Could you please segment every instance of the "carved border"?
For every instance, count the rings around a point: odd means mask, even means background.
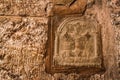
[[[102,28],[98,25],[96,21],[93,23],[96,23],[97,24],[96,26],[98,27],[98,31],[99,37],[98,35],[100,43],[99,46],[100,44],[99,48],[101,49],[100,51],[101,57],[100,56],[101,61],[101,65],[100,67],[96,66],[97,67],[93,66],[87,67],[83,66],[85,67],[68,66],[61,66],[59,65],[55,66],[52,61],[53,61],[54,48],[55,32],[59,26],[60,25],[61,25],[60,23],[64,22],[65,19],[68,18],[68,20],[72,18],[77,18],[82,19],[86,17],[76,17],[78,16],[73,17],[67,16],[69,17],[62,16],[64,17],[53,16],[55,17],[50,17],[48,23],[49,21],[48,26],[49,24],[48,29],[48,39],[47,46],[46,61],[45,65],[46,69],[45,67],[47,73],[53,74],[56,73],[67,73],[65,74],[70,73],[78,73],[82,76],[87,76],[100,72],[104,72],[103,59],[102,54],[102,44],[101,33],[101,29],[99,28]]]

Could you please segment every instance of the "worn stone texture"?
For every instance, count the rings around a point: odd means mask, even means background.
[[[0,15],[12,15],[16,16],[14,15],[28,16],[45,16],[46,15],[45,10],[46,6],[48,1],[46,0],[0,0]]]
[[[75,0],[53,0],[53,1],[55,4],[64,5],[69,5]]]
[[[53,59],[55,64],[64,65],[80,66],[97,66],[101,67],[102,62],[101,58],[102,54],[101,47],[100,30],[100,26],[98,26],[95,20],[91,20],[87,18],[83,17],[72,17],[68,18],[65,18],[59,26],[55,32],[55,44],[54,51],[54,55]]]
[[[47,18],[41,17],[42,18],[32,17],[24,17],[26,18],[21,17],[1,16],[0,19],[0,71],[1,79],[9,80],[13,79],[20,80],[18,79],[27,80],[32,79],[37,78],[35,79],[40,79],[40,77],[38,74],[42,73],[44,77],[45,72],[43,72],[44,70],[44,59],[43,59],[45,51],[45,46],[47,38]]]
[[[119,80],[120,78],[120,49],[120,27],[119,29],[120,23],[120,18],[119,20],[120,14],[120,1],[118,0],[95,0],[95,3],[89,3],[93,5],[89,7],[84,14],[85,15],[89,17],[96,17],[98,21],[102,26],[102,30],[103,50],[103,54],[105,69],[106,69],[105,73],[100,74],[96,74],[89,77],[80,77],[79,74],[73,73],[66,75],[67,74],[57,73],[53,75],[52,75],[45,72],[45,57],[46,47],[48,28],[48,20],[47,16],[44,16],[48,13],[44,11],[46,7],[49,1],[47,0],[0,0],[0,52],[0,80]],[[52,9],[47,7],[46,11],[47,10]],[[93,0],[88,0],[91,1]],[[19,16],[21,15],[22,17]],[[27,15],[28,17],[25,16]]]
[[[60,0],[55,1],[57,0],[52,0],[52,2],[48,4],[47,9],[48,7],[48,10],[51,5],[51,9],[47,11],[49,13],[46,15],[50,16],[59,15],[64,16],[65,15],[78,14],[83,14],[85,10],[85,8],[87,4],[87,2],[90,3],[86,0],[65,0],[67,1],[62,0],[58,1]],[[66,3],[67,2],[69,3]]]

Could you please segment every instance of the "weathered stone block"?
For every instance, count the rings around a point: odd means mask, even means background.
[[[69,5],[75,1],[76,0],[54,0],[52,1],[56,4],[63,5]]]
[[[44,62],[43,58],[45,53],[45,47],[47,39],[47,29],[48,31],[47,22],[47,18],[39,17],[22,17],[4,16],[0,16],[0,79],[3,80],[9,80],[10,77],[10,80],[14,79],[15,80],[27,80],[27,77],[25,76],[30,76],[28,77],[32,79],[38,77],[39,77],[40,72],[44,71]],[[3,72],[8,73],[5,75],[9,77],[5,78],[4,77]]]
[[[22,1],[18,1],[14,0],[13,1],[9,0],[2,0],[0,4],[0,15],[24,15],[25,14],[24,5]]]
[[[87,4],[87,0],[53,0],[53,9],[52,7],[51,12],[49,12],[48,16],[59,15],[64,15],[77,14],[78,13],[79,14],[83,14],[83,13],[85,10]]]
[[[43,0],[32,0],[31,2],[29,1],[28,0],[26,4],[25,2],[25,9],[26,15],[33,16],[45,16],[46,15],[46,11],[45,11],[47,3],[47,1]]]
[[[1,0],[0,5],[0,15],[12,15],[16,16],[14,15],[27,16],[44,16],[45,14],[45,10],[47,2],[43,0],[33,0],[35,1],[31,0]]]
[[[100,26],[98,26],[97,22],[94,20],[89,19],[85,17],[68,17],[60,19],[61,18],[55,18],[55,17],[51,19],[51,24],[49,30],[50,31],[49,36],[49,40],[48,55],[46,61],[47,61],[46,64],[47,71],[52,73],[61,72],[67,72],[65,73],[73,72],[77,72],[82,74],[80,75],[85,75],[85,73],[90,74],[94,74],[92,73],[98,72],[98,71],[103,69],[102,60],[102,46],[101,35]],[[82,71],[85,71],[83,74]]]

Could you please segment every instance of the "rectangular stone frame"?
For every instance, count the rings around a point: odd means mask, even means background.
[[[55,17],[57,16],[51,17],[50,16],[48,23],[49,21],[48,26],[48,41],[46,46],[47,46],[46,60],[44,61],[46,61],[45,64],[46,69],[45,67],[46,72],[51,74],[58,73],[67,73],[65,74],[72,73],[78,73],[82,76],[88,76],[96,73],[100,73],[104,72],[103,59],[101,58],[102,63],[101,66],[102,67],[98,67],[100,68],[94,66],[92,67],[87,67],[83,66],[85,67],[70,66],[63,66],[59,65],[55,66],[52,61],[53,61],[54,47],[55,32],[55,31],[60,24],[61,21],[62,23],[62,20],[66,17],[70,17],[72,16],[67,15],[69,16],[64,16],[60,17],[62,16],[57,17],[59,16]],[[101,29],[99,29],[99,35],[101,38]],[[78,17],[81,15],[75,15],[73,17]],[[101,45],[101,55],[102,53],[102,44]],[[100,40],[101,42],[102,43],[102,40]]]

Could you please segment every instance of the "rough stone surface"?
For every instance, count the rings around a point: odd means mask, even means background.
[[[64,0],[61,1],[57,0],[57,1],[55,1],[53,0],[52,4],[50,3],[48,7],[51,5],[52,8],[51,9],[50,11],[48,11],[48,16],[61,15],[64,16],[64,15],[70,15],[70,14],[83,14],[84,13],[85,8],[87,4],[87,0],[68,0],[66,2],[64,2]],[[68,4],[66,2],[68,2]],[[57,3],[59,3],[58,5]],[[71,4],[70,4],[71,1]],[[63,2],[63,5],[62,5]],[[61,5],[60,5],[61,4]]]
[[[54,0],[52,1],[56,4],[63,5],[69,5],[75,1],[76,0]]]
[[[11,15],[16,16],[14,15],[28,16],[45,16],[45,9],[48,1],[46,0],[0,0],[0,15]]]
[[[47,38],[47,18],[41,17],[42,18],[32,17],[24,17],[26,18],[20,17],[10,17],[12,16],[7,17],[3,16],[4,17],[0,17],[0,70],[1,78],[6,80],[10,78],[11,79],[20,79],[25,80],[31,78],[31,79],[34,78],[39,79],[39,75],[38,74],[43,72],[44,70],[44,59],[43,59],[45,52],[45,46]],[[3,75],[5,75],[5,79],[4,77]]]
[[[96,73],[95,75],[91,75],[90,77],[80,77],[80,75],[75,73],[68,74],[58,73],[52,75],[45,72],[45,57],[46,47],[48,28],[48,19],[46,15],[50,10],[51,6],[47,8],[46,9],[47,3],[50,1],[46,0],[0,0],[0,80],[119,80],[120,78],[120,26],[120,1],[118,0],[95,0],[95,2],[88,8],[90,9],[85,9],[85,13],[83,14],[89,17],[96,17],[98,21],[102,26],[102,33],[103,49],[103,53],[104,65],[106,70],[104,73],[100,74]],[[93,0],[88,0],[91,1]],[[21,15],[22,17],[19,16]],[[28,17],[25,16],[27,15]]]
[[[85,18],[79,17],[69,17],[71,18],[66,18],[59,26],[55,32],[55,40],[54,55],[53,59],[55,64],[63,65],[82,66],[101,66],[101,56],[99,55],[102,55],[101,47],[100,34],[100,26],[98,26],[95,20],[90,20],[84,17]],[[97,35],[97,39],[96,37]]]

